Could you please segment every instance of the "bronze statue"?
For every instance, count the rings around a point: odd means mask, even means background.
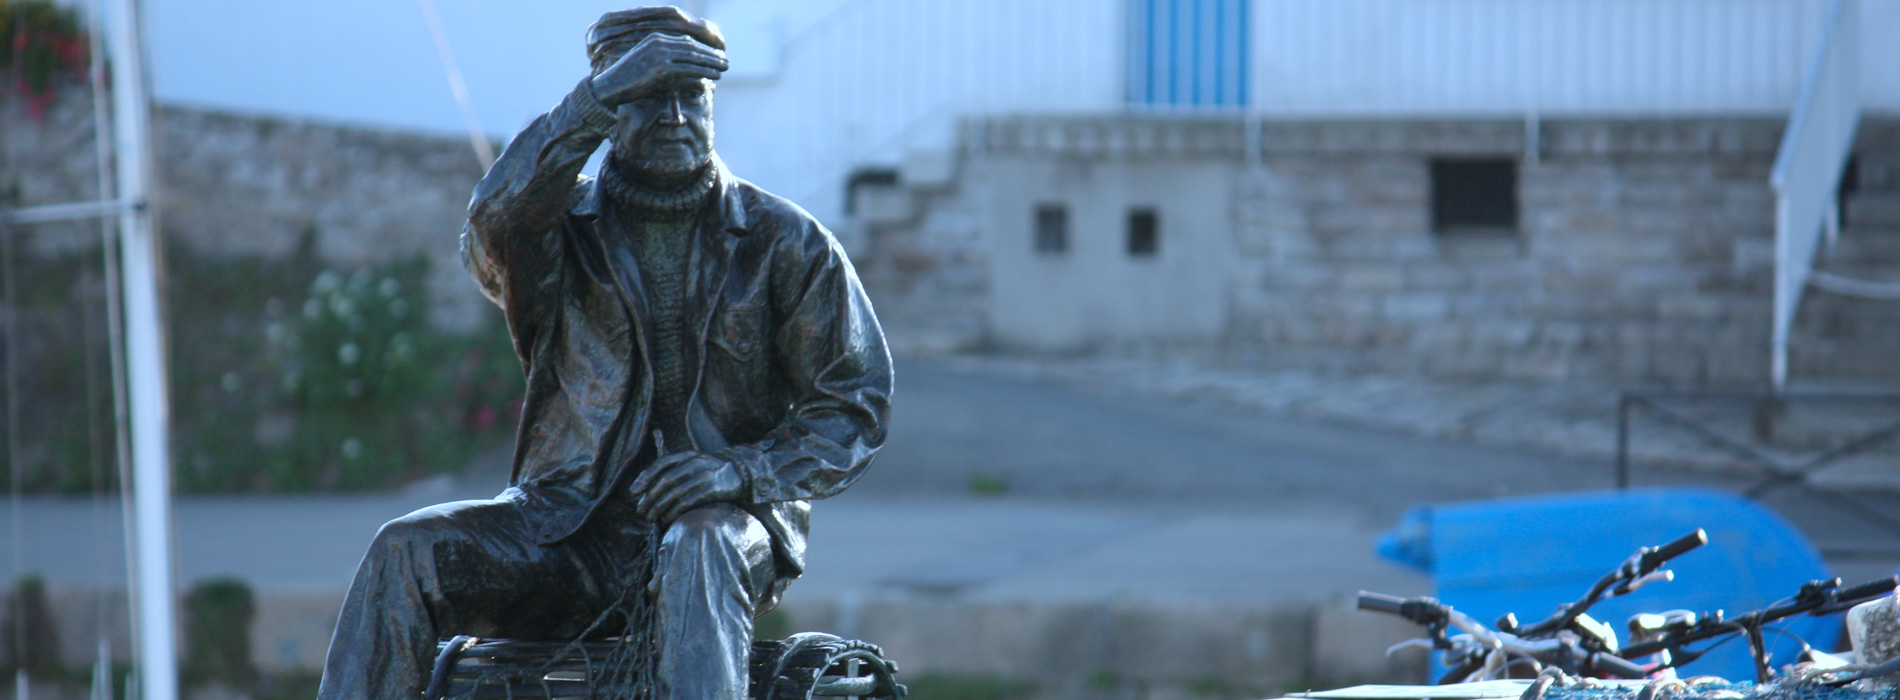
[[[713,151],[712,88],[728,64],[718,28],[672,7],[648,7],[605,14],[586,34],[592,74],[515,138],[475,189],[462,242],[465,262],[485,293],[502,308],[528,381],[510,486],[494,499],[440,504],[391,521],[376,535],[342,608],[318,697],[327,699],[417,698],[441,638],[454,635],[560,640],[646,635],[655,700],[737,700],[746,696],[751,620],[774,606],[787,583],[802,573],[810,501],[836,494],[859,478],[885,440],[892,388],[891,363],[878,322],[848,258],[830,232],[797,206],[729,174]],[[582,178],[579,171],[604,138],[611,152],[597,178]]]

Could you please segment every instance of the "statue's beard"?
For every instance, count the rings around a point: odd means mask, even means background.
[[[696,134],[696,147],[691,154],[675,155],[659,155],[656,149],[644,149],[637,154],[630,148],[623,148],[616,144],[611,153],[616,167],[622,174],[644,186],[659,189],[670,189],[688,180],[709,165],[713,154],[711,129],[709,124],[704,132]]]

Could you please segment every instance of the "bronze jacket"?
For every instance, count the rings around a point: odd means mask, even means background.
[[[782,578],[801,574],[811,500],[841,492],[862,474],[886,438],[892,388],[891,364],[884,337],[860,281],[835,237],[804,210],[727,173],[715,158],[719,174],[687,265],[686,329],[700,341],[687,343],[690,395],[686,424],[695,448],[738,463],[748,483],[744,506],[771,531]],[[584,85],[560,105],[535,120],[515,138],[476,188],[462,242],[463,260],[488,297],[503,309],[527,382],[510,487],[501,497],[519,502],[544,545],[571,536],[655,457],[650,436],[653,372],[643,349],[652,332],[639,276],[626,249],[627,237],[603,215],[597,187],[578,173],[606,135],[597,116],[587,124],[577,100],[592,100]]]

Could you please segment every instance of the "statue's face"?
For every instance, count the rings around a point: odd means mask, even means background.
[[[712,82],[701,79],[668,82],[617,107],[618,124],[613,139],[612,153],[618,165],[625,171],[653,185],[666,186],[676,184],[705,165],[710,160],[713,150],[712,99]]]

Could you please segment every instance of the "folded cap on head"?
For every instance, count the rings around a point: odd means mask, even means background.
[[[693,17],[675,6],[651,6],[605,13],[587,30],[587,51],[594,73],[603,70],[646,36],[655,33],[672,34],[686,36],[723,51],[725,47],[723,36],[716,25],[706,20]]]

